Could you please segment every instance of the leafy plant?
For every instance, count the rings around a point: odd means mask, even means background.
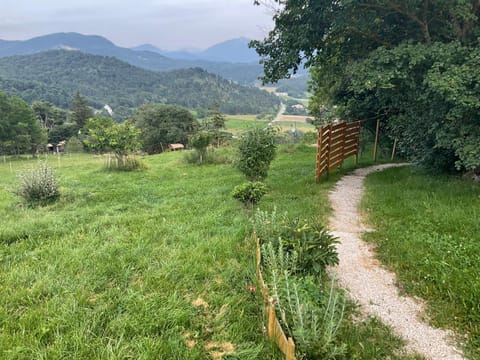
[[[322,226],[315,224],[309,224],[306,220],[297,218],[292,220],[288,219],[286,214],[279,218],[275,210],[270,213],[259,210],[257,210],[254,220],[255,222],[255,229],[262,242],[272,242],[275,244],[281,243],[285,251],[297,253],[296,260],[295,271],[302,274],[320,276],[325,273],[327,266],[331,266],[337,264],[339,260],[336,249],[337,239],[332,235]]]
[[[315,224],[311,225],[305,220],[297,218],[291,221],[287,221],[280,228],[279,236],[287,251],[295,251],[298,255],[298,262],[297,267],[298,271],[306,275],[314,275],[318,276],[325,273],[327,266],[332,266],[338,264],[338,254],[336,250],[337,239],[332,235],[323,227]]]
[[[240,201],[246,205],[253,205],[259,202],[262,197],[267,193],[267,186],[261,182],[256,181],[254,182],[246,182],[242,184],[235,186],[231,193],[234,198]]]
[[[345,348],[343,344],[338,345],[337,333],[342,322],[345,306],[332,284],[327,290],[323,291],[314,276],[303,276],[297,272],[298,256],[296,251],[288,252],[280,241],[275,246],[272,241],[262,244],[262,257],[271,295],[271,302],[275,308],[284,329],[289,335],[294,337],[297,346],[296,351],[304,357],[313,359],[334,358],[345,353]]]
[[[56,201],[60,196],[60,192],[53,169],[42,161],[36,168],[33,168],[19,175],[20,185],[15,191],[15,193],[23,198],[25,202],[31,205],[44,204]]]
[[[247,132],[242,135],[239,147],[239,154],[238,167],[250,181],[254,181],[263,179],[267,177],[268,169],[275,155],[276,150],[275,137],[276,131],[270,127],[265,128],[255,128]]]

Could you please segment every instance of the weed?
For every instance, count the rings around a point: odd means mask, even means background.
[[[60,197],[60,193],[55,174],[52,168],[44,162],[40,162],[37,166],[21,173],[18,177],[20,183],[18,187],[14,192],[19,196],[28,204],[32,205],[41,204],[45,204],[56,201]]]

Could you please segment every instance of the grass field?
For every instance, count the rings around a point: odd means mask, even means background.
[[[369,176],[367,180],[368,193],[363,204],[365,210],[376,231],[367,235],[367,239],[376,244],[379,258],[397,273],[399,284],[406,293],[428,300],[428,314],[438,326],[455,329],[458,333],[467,337],[458,339],[467,343],[467,350],[472,359],[480,359],[480,185],[463,179],[443,176],[431,176],[414,167],[407,167],[399,169],[392,169]]]
[[[266,120],[258,120],[255,115],[227,115],[225,125],[226,130],[235,134],[239,134],[243,131],[256,127],[264,127],[269,122]]]
[[[304,122],[288,121],[277,121],[273,123],[273,126],[281,129],[281,131],[291,131],[292,129],[296,129],[301,131],[304,132],[309,132],[307,131],[315,132],[316,130],[314,126],[310,124]]]
[[[264,314],[261,309],[261,295],[248,291],[248,286],[255,283],[255,246],[251,239],[251,214],[230,196],[231,188],[245,180],[232,165],[193,166],[182,162],[182,152],[145,157],[148,170],[129,173],[105,171],[103,158],[86,155],[51,156],[48,161],[57,170],[63,196],[59,202],[40,208],[25,207],[10,191],[16,185],[16,172],[35,164],[36,160],[15,161],[0,163],[0,334],[0,359],[207,359],[223,354],[230,359],[271,359],[282,358],[263,335]],[[287,145],[280,148],[267,180],[270,190],[260,204],[262,209],[279,211],[325,223],[330,210],[325,196],[340,175],[353,167],[353,161],[346,162],[345,169],[319,184],[314,183],[315,148]],[[346,359],[407,359],[399,351],[401,344],[386,328],[373,319],[351,322],[346,315],[339,340],[347,346]]]

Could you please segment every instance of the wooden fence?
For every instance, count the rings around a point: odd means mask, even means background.
[[[295,344],[292,338],[286,336],[275,313],[275,309],[274,304],[271,304],[269,300],[268,289],[263,279],[261,268],[261,249],[258,237],[254,233],[257,249],[256,248],[257,273],[258,281],[262,291],[265,309],[268,315],[268,324],[267,331],[269,338],[273,340],[286,357],[286,360],[295,360]]]
[[[345,159],[354,155],[356,156],[356,163],[358,163],[358,156],[360,133],[360,121],[346,123],[348,122],[343,122],[338,124],[334,124],[327,125],[319,129],[318,136],[316,170],[315,180],[317,183],[322,175],[336,168],[340,167]]]

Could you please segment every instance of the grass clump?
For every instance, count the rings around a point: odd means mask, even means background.
[[[142,160],[137,157],[133,155],[117,155],[113,158],[109,155],[107,160],[106,167],[108,170],[123,171],[127,172],[134,171],[141,171],[147,169],[146,164]]]
[[[21,197],[26,203],[30,205],[45,204],[54,202],[60,198],[60,193],[54,170],[44,162],[40,162],[37,166],[23,172],[18,176],[20,184],[14,193]]]

